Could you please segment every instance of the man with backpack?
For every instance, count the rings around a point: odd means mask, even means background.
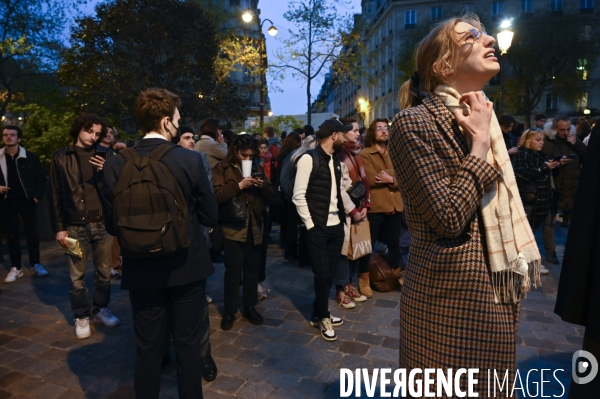
[[[121,321],[113,315],[107,307],[110,301],[110,263],[112,251],[113,239],[107,232],[99,192],[101,185],[101,173],[105,159],[111,158],[111,152],[98,145],[107,131],[106,123],[95,114],[82,114],[74,120],[69,130],[74,142],[54,152],[51,162],[51,177],[53,212],[52,220],[57,242],[66,249],[74,248],[77,241],[81,251],[79,256],[72,251],[65,256],[71,282],[70,289],[71,305],[75,320],[75,330],[77,338],[82,339],[91,336],[90,317],[94,316],[94,321],[112,327],[119,325]],[[91,254],[95,271],[94,277],[93,298],[91,305],[85,281],[86,265]]]
[[[168,332],[172,333],[178,364],[177,374],[179,397],[202,398],[201,374],[203,370],[202,337],[209,327],[205,290],[207,277],[214,272],[201,225],[213,227],[217,220],[217,204],[211,189],[200,154],[170,143],[178,134],[180,124],[179,97],[164,89],[149,89],[139,94],[134,111],[138,125],[145,135],[133,148],[121,152],[105,164],[102,194],[108,231],[119,239],[123,255],[122,289],[129,289],[137,347],[134,380],[136,398],[159,398],[161,363]]]
[[[344,323],[341,318],[331,316],[328,307],[329,296],[344,240],[344,226],[346,215],[342,198],[342,174],[340,162],[333,154],[342,148],[345,139],[343,134],[352,129],[352,126],[347,126],[336,120],[330,119],[323,123],[316,134],[319,144],[315,149],[310,150],[299,158],[293,184],[293,200],[302,221],[307,229],[307,240],[314,276],[315,295],[314,310],[309,322],[312,326],[319,327],[323,338],[329,342],[338,339],[332,327]]]

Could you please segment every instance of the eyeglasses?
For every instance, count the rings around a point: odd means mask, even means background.
[[[387,126],[379,126],[375,129],[378,131],[388,131],[389,129],[389,127]]]
[[[485,30],[481,30],[481,31],[477,29],[472,27],[472,28],[467,29],[467,31],[465,34],[461,39],[461,40],[469,36],[475,41],[479,40],[483,35],[487,35],[487,33]]]

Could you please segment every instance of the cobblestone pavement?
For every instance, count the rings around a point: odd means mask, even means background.
[[[336,329],[338,341],[326,342],[320,337],[317,329],[310,327],[307,321],[312,308],[312,272],[306,268],[299,268],[295,262],[284,262],[280,250],[271,244],[266,286],[268,298],[260,302],[257,308],[265,317],[265,325],[253,326],[239,315],[232,330],[224,332],[219,328],[223,302],[222,286],[224,266],[216,263],[216,274],[209,279],[207,291],[215,300],[209,305],[213,352],[219,370],[218,379],[204,385],[205,398],[339,398],[339,368],[397,368],[399,331],[399,293],[374,293],[373,298],[351,310],[341,309],[332,299],[329,306],[333,314],[344,318],[344,324]],[[1,283],[0,306],[0,398],[41,398],[45,399],[90,398],[133,398],[132,378],[135,350],[132,321],[127,292],[120,290],[118,282],[113,282],[110,308],[122,321],[121,325],[113,329],[94,325],[91,339],[79,340],[75,337],[68,293],[69,281],[63,256],[53,242],[43,242],[41,259],[51,275],[39,279],[26,270],[25,275],[14,283]],[[552,274],[543,278],[543,288],[531,292],[523,304],[517,353],[519,370],[563,368],[565,372],[557,375],[567,388],[569,383],[571,355],[581,348],[583,329],[563,322],[553,313],[559,271],[559,266],[548,266]],[[173,361],[163,373],[161,398],[178,398],[175,369]],[[561,386],[553,379],[554,383],[546,383],[544,395],[560,395]],[[566,229],[557,228],[557,241],[561,250],[564,246]],[[92,281],[91,262],[88,266],[88,288]],[[4,271],[9,271],[8,258],[5,254]]]

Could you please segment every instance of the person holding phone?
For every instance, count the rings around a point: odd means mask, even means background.
[[[263,224],[266,204],[273,198],[274,193],[270,181],[262,178],[262,170],[257,162],[252,162],[252,173],[244,178],[242,171],[242,161],[253,161],[257,151],[257,142],[251,135],[241,135],[236,138],[229,150],[227,157],[213,169],[214,192],[219,206],[219,223],[222,227],[225,238],[224,242],[225,266],[224,290],[225,308],[220,327],[225,331],[232,328],[238,309],[240,280],[243,274],[243,315],[254,325],[263,324],[263,318],[255,308],[258,302],[257,289]],[[232,211],[234,204],[242,208],[241,215]]]
[[[556,257],[555,238],[555,231],[554,226],[558,210],[562,210],[563,219],[562,226],[568,228],[570,221],[570,215],[573,208],[575,194],[577,190],[581,164],[585,156],[587,148],[576,136],[569,117],[565,116],[557,116],[549,123],[544,126],[544,131],[547,137],[544,142],[542,152],[552,159],[557,159],[560,155],[560,173],[555,180],[556,191],[550,206],[550,210],[544,224],[544,230],[543,234],[546,253],[546,259],[549,263],[558,264],[560,260]],[[572,158],[571,154],[576,155]]]
[[[410,251],[400,301],[400,350],[399,367],[407,370],[475,368],[480,370],[473,378],[485,378],[485,369],[507,370],[509,381],[514,379],[516,368],[516,344],[521,300],[532,284],[539,283],[540,256],[518,194],[514,175],[493,106],[481,89],[501,70],[494,46],[495,41],[473,13],[439,22],[419,44],[415,53],[416,71],[400,90],[400,105],[403,110],[395,116],[390,129],[390,153],[398,185],[404,204],[411,237]],[[488,397],[485,383],[472,388],[482,396]],[[468,386],[465,377],[459,382],[464,391]]]
[[[117,326],[120,322],[107,307],[110,301],[110,272],[113,237],[106,231],[102,205],[99,193],[104,162],[112,156],[112,151],[99,145],[107,130],[105,122],[96,114],[82,114],[73,121],[70,132],[73,139],[72,143],[56,151],[52,156],[51,171],[52,200],[54,208],[52,219],[57,241],[63,247],[68,248],[67,237],[78,240],[83,254],[82,258],[69,254],[65,254],[71,282],[70,292],[72,309],[74,314],[76,336],[81,339],[91,336],[90,318],[109,327]],[[91,255],[95,270],[94,277],[93,297],[91,303],[85,281],[86,264]]]
[[[560,170],[560,162],[562,156],[555,157],[551,160],[541,151],[544,144],[545,134],[541,131],[532,129],[527,131],[521,136],[519,150],[512,159],[512,163],[521,198],[531,229],[535,232],[543,223],[549,211],[549,207],[555,190],[554,181]],[[549,274],[549,270],[540,265],[540,274]]]

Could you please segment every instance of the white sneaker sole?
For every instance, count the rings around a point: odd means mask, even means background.
[[[364,298],[355,298],[351,297],[352,300],[356,302],[363,302],[367,300],[367,299],[366,295]]]
[[[327,341],[331,342],[337,340],[337,336],[331,337],[326,336],[326,335],[322,333],[324,332],[321,332],[321,336]]]
[[[89,338],[91,336],[91,332],[90,330],[87,334],[81,335],[80,335],[76,333],[76,335],[78,339],[82,339]]]
[[[343,304],[338,302],[340,307],[347,309],[352,309],[356,307],[356,304],[354,302],[350,302],[347,304]]]
[[[5,282],[10,283],[15,281],[19,278],[23,277],[23,273],[21,270],[21,273],[15,276],[14,279],[9,279],[8,276],[5,280]]]

